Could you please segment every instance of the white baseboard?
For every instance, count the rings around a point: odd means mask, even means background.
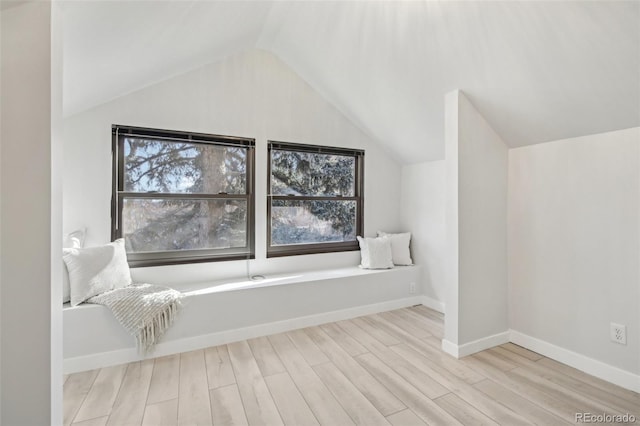
[[[456,358],[459,358],[459,354],[458,345],[455,344],[448,340],[442,339],[442,350],[446,353]]]
[[[457,358],[461,358],[509,342],[510,332],[506,331],[501,333],[500,333],[483,338],[467,343],[461,345],[457,345],[445,339],[442,340],[442,347],[443,351]]]
[[[466,356],[488,349],[504,344],[509,342],[509,330],[504,332],[500,333],[480,339],[464,344],[459,346],[459,356],[462,357]]]
[[[511,342],[567,365],[604,380],[610,382],[627,389],[640,393],[640,376],[586,356],[538,339],[511,329],[509,338]]]
[[[442,339],[442,347],[443,351],[457,358],[461,358],[465,356],[509,342],[513,343],[599,378],[630,390],[640,393],[640,376],[583,355],[513,330],[501,333],[461,345],[457,345],[450,341]]]
[[[392,300],[374,304],[360,306],[268,323],[192,337],[159,343],[152,354],[145,357],[140,356],[134,348],[130,348],[64,359],[64,374],[72,373],[137,361],[146,358],[152,358],[190,351],[283,332],[357,317],[421,304],[423,300],[420,295],[407,298]]]
[[[421,299],[421,304],[427,307],[436,311],[444,314],[445,312],[445,304],[442,302],[432,298],[423,295]]]

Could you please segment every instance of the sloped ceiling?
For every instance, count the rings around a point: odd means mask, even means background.
[[[261,48],[277,55],[356,124],[407,164],[444,157],[444,93],[461,88],[502,137],[513,147],[630,127],[640,126],[640,2],[558,2],[302,1],[176,1],[170,2],[94,1],[64,3],[64,90],[65,114],[71,115],[130,92],[245,49]]]

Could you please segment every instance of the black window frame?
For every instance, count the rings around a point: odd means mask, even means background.
[[[359,244],[357,240],[342,242],[334,242],[282,245],[272,246],[272,228],[271,224],[272,200],[298,200],[302,201],[309,200],[331,200],[346,201],[351,200],[356,201],[356,236],[363,236],[364,224],[364,168],[365,150],[296,143],[268,140],[267,187],[267,258],[300,255],[353,251],[359,250]],[[355,157],[354,186],[354,197],[336,196],[276,195],[271,194],[271,176],[272,150],[281,150],[331,155],[350,156]]]
[[[140,267],[209,262],[251,259],[255,257],[255,139],[250,138],[138,127],[118,125],[113,124],[112,129],[112,189],[111,212],[111,235],[112,241],[122,237],[122,227],[120,222],[125,199],[163,198],[172,199],[221,199],[226,200],[239,199],[246,200],[247,215],[246,246],[237,248],[163,251],[139,253],[126,253],[130,267]],[[124,192],[124,139],[131,136],[157,140],[167,140],[185,143],[240,147],[247,148],[246,181],[246,194],[232,194],[220,193],[216,194],[166,193]]]

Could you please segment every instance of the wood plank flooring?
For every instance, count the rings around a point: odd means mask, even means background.
[[[608,383],[513,344],[506,344],[457,361],[440,350],[443,323],[442,315],[423,306],[407,308],[176,355],[68,375],[64,379],[64,425],[296,425],[394,425],[553,425],[574,424],[577,412],[635,415],[640,423],[640,395]]]

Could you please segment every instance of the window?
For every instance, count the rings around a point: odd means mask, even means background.
[[[269,142],[268,248],[267,257],[342,251],[358,250],[356,235],[362,235],[363,225],[363,179],[364,151],[359,150],[325,147],[277,142]]]
[[[114,125],[112,129],[113,147],[113,164],[112,239],[124,237],[130,266],[144,266],[253,258],[254,254],[253,228],[254,224],[254,139],[119,126]]]

